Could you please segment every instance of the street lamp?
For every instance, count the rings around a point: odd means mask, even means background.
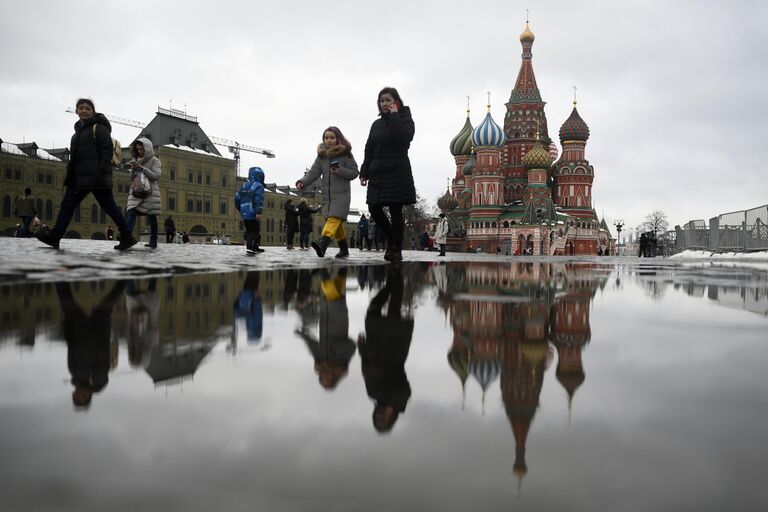
[[[617,233],[617,255],[619,255],[620,247],[620,234],[624,226],[625,225],[623,220],[622,219],[618,219],[614,221],[614,226],[616,227]]]

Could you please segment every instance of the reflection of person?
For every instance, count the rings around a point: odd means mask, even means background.
[[[416,203],[416,194],[408,152],[415,130],[409,107],[404,106],[397,89],[386,87],[378,93],[377,104],[380,118],[372,124],[365,148],[365,159],[361,167],[360,180],[363,186],[368,186],[367,201],[371,218],[375,220],[377,227],[385,236],[387,245],[384,257],[387,261],[402,261],[402,247],[404,224],[402,209],[404,205],[410,205]],[[384,212],[383,207],[388,207],[390,220]]]
[[[237,298],[234,305],[234,314],[235,318],[244,318],[246,326],[247,340],[248,344],[259,344],[262,338],[263,322],[263,317],[262,302],[259,287],[260,277],[259,272],[248,272],[241,292]]]
[[[413,318],[403,318],[401,311],[403,295],[403,277],[399,268],[393,267],[388,269],[385,285],[370,302],[365,320],[365,335],[359,335],[358,346],[362,363],[362,371],[368,396],[374,400],[373,423],[375,429],[382,434],[392,429],[400,414],[404,412],[411,394],[411,390],[404,367],[409,351],[414,325]],[[388,301],[387,314],[382,316],[382,309]]]
[[[76,103],[76,110],[79,120],[75,125],[75,132],[71,139],[70,148],[71,153],[63,183],[66,189],[61,202],[56,222],[53,228],[37,237],[42,242],[57,249],[78,206],[90,192],[104,211],[115,223],[120,232],[120,243],[116,249],[125,251],[137,243],[129,230],[121,210],[115,202],[112,190],[112,166],[113,144],[111,138],[111,125],[103,114],[96,113],[93,102],[89,99],[79,99]]]
[[[154,155],[153,144],[146,138],[139,138],[131,146],[131,154],[133,158],[130,163],[132,178],[140,174],[144,175],[150,183],[150,193],[145,197],[135,197],[133,186],[129,191],[127,201],[127,208],[126,221],[130,230],[132,231],[138,215],[146,215],[150,229],[150,241],[144,246],[152,248],[157,248],[158,228],[157,218],[161,213],[161,195],[159,187],[159,181],[161,174],[161,161]]]
[[[312,246],[319,257],[324,257],[326,251],[332,240],[337,241],[339,248],[336,258],[343,258],[349,256],[347,237],[343,224],[346,220],[349,210],[351,198],[350,182],[358,177],[358,166],[351,152],[351,145],[337,127],[331,125],[323,133],[323,142],[317,147],[317,156],[312,166],[301,179],[296,182],[296,187],[300,190],[319,179],[321,180],[322,202],[322,214],[326,219],[320,239],[313,242]]]
[[[314,367],[322,387],[328,390],[333,390],[348,372],[349,363],[356,349],[354,341],[348,337],[349,320],[345,293],[347,268],[342,268],[336,277],[332,278],[328,270],[322,270],[319,328],[319,339],[315,339],[304,326],[295,332],[304,340],[314,359]]]
[[[73,404],[79,410],[90,406],[92,395],[104,389],[108,382],[108,373],[110,366],[110,345],[112,314],[115,305],[125,289],[125,282],[121,281],[116,283],[110,292],[99,302],[90,315],[86,314],[74,298],[68,283],[56,283],[55,287],[63,314],[63,333],[68,348],[67,363],[72,377],[71,381],[75,388],[72,395]]]
[[[128,353],[129,363],[135,367],[141,366],[146,363],[151,349],[159,344],[159,318],[160,298],[156,290],[157,278],[150,278],[147,289],[143,291],[138,289],[138,284],[132,281],[127,284],[126,305],[128,320]]]

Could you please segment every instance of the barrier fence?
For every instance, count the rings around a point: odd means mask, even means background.
[[[748,210],[724,213],[710,219],[708,224],[703,220],[692,220],[682,226],[675,226],[675,252],[686,250],[707,250],[729,252],[764,251],[768,250],[768,204]]]

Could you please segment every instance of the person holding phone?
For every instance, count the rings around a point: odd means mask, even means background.
[[[358,177],[358,166],[351,152],[351,145],[337,127],[331,125],[323,133],[323,142],[317,147],[317,156],[312,166],[301,179],[296,182],[296,188],[300,190],[321,178],[322,201],[321,212],[326,219],[321,238],[311,244],[319,257],[324,257],[326,251],[332,240],[338,242],[339,250],[335,258],[345,258],[349,256],[347,237],[343,224],[346,220],[349,210],[351,198],[350,182]]]
[[[415,130],[414,124],[409,107],[405,106],[397,90],[391,87],[386,87],[379,92],[377,102],[379,117],[372,125],[365,148],[365,155],[360,174],[360,184],[367,187],[367,201],[371,218],[385,236],[386,246],[384,257],[387,261],[396,262],[402,261],[402,246],[404,226],[403,205],[416,204],[416,194],[408,152]],[[384,212],[384,207],[388,207],[390,220]]]

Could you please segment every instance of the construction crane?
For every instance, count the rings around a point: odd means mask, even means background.
[[[233,158],[236,162],[238,176],[240,172],[240,151],[246,151],[264,155],[268,158],[275,158],[274,152],[270,150],[248,145],[242,144],[236,141],[213,136],[209,136],[210,141],[217,145],[225,147],[233,154]],[[144,129],[147,126],[143,123],[129,119],[101,112],[111,121],[118,124]],[[68,107],[65,112],[76,114],[76,111]],[[166,108],[161,110],[167,112]]]

